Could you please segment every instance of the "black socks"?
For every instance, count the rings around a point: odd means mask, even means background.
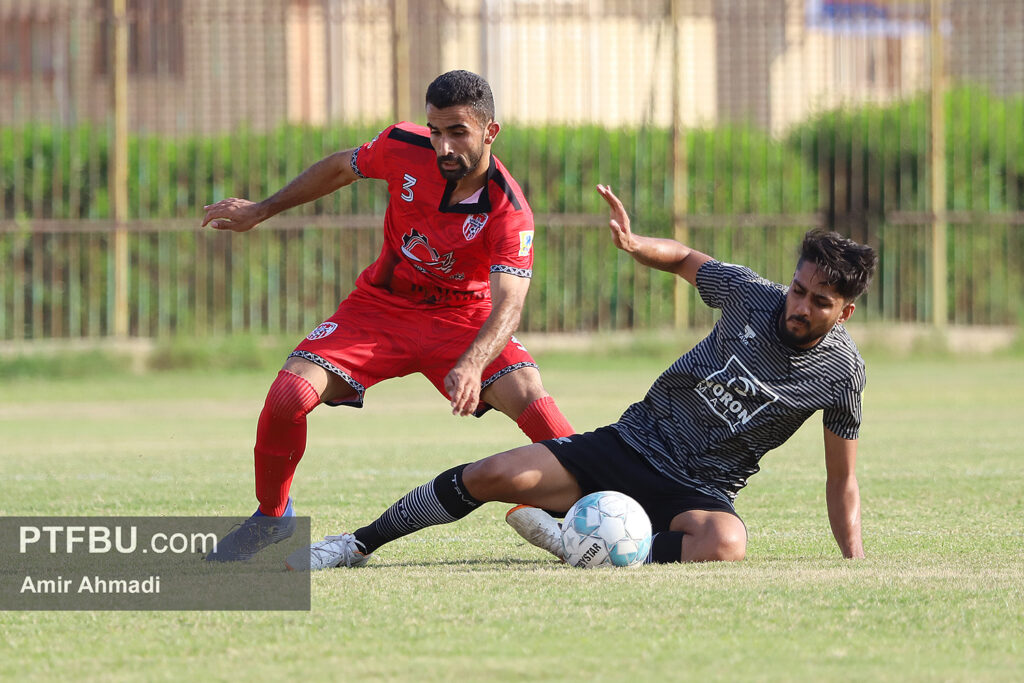
[[[462,473],[468,464],[463,464],[449,470],[411,491],[391,506],[373,523],[354,532],[356,539],[364,545],[364,554],[369,554],[384,544],[429,526],[450,523],[466,516],[482,504],[467,492],[462,481]]]

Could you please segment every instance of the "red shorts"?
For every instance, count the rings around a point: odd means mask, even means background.
[[[335,314],[315,328],[290,355],[311,361],[344,379],[358,395],[354,400],[334,402],[330,405],[362,406],[366,389],[385,379],[421,373],[448,399],[443,380],[457,360],[475,339],[490,312],[490,305],[470,305],[455,307],[404,307],[357,288],[340,305]],[[526,367],[538,367],[526,348],[513,337],[495,360],[485,368],[482,378],[482,390],[505,374]],[[491,407],[481,402],[476,411],[478,416]]]

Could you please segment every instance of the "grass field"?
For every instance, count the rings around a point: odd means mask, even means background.
[[[636,570],[575,571],[521,541],[501,522],[506,506],[490,505],[457,524],[434,528],[384,547],[367,568],[316,573],[311,612],[0,612],[0,679],[5,680],[386,680],[446,681],[539,680],[967,681],[1024,679],[1024,491],[1024,359],[1020,355],[899,357],[871,354],[859,467],[867,560],[843,561],[831,537],[825,513],[820,418],[816,416],[784,447],[767,455],[737,505],[751,532],[747,559],[741,563],[642,567]],[[202,370],[47,378],[35,375],[0,377],[0,515],[247,515],[253,510],[251,449],[255,420],[274,369]],[[495,414],[479,420],[452,418],[424,379],[415,377],[373,388],[364,411],[319,408],[311,417],[309,445],[293,490],[300,514],[311,515],[314,538],[367,523],[399,496],[443,469],[524,442],[514,424]],[[608,423],[642,393],[675,355],[661,348],[637,357],[615,353],[551,353],[539,356],[547,385],[578,430]]]

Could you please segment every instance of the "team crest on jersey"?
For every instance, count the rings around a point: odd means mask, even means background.
[[[750,421],[752,417],[769,405],[777,401],[779,397],[753,375],[735,356],[731,356],[723,369],[715,372],[699,382],[695,389],[715,414],[727,423],[733,431]]]
[[[441,256],[430,244],[427,237],[413,228],[409,233],[403,236],[402,253],[412,261],[414,266],[422,272],[426,272],[427,267],[438,270],[446,274],[450,272],[455,262],[454,251]]]
[[[520,256],[527,256],[531,252],[534,235],[534,230],[519,231],[520,243],[520,248],[518,254]]]
[[[336,330],[338,326],[335,322],[323,322],[314,329],[306,338],[311,341],[318,340],[328,336]]]
[[[465,239],[469,241],[476,237],[484,227],[489,219],[489,215],[485,213],[480,214],[470,214],[465,220],[462,228]]]

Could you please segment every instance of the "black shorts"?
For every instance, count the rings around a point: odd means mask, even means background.
[[[603,427],[591,432],[542,442],[577,480],[584,495],[601,490],[615,490],[626,494],[638,501],[648,514],[654,532],[667,531],[671,522],[678,514],[692,510],[724,511],[739,517],[731,504],[721,499],[701,492],[693,487],[673,481],[655,470],[634,450],[624,442],[613,427]]]

